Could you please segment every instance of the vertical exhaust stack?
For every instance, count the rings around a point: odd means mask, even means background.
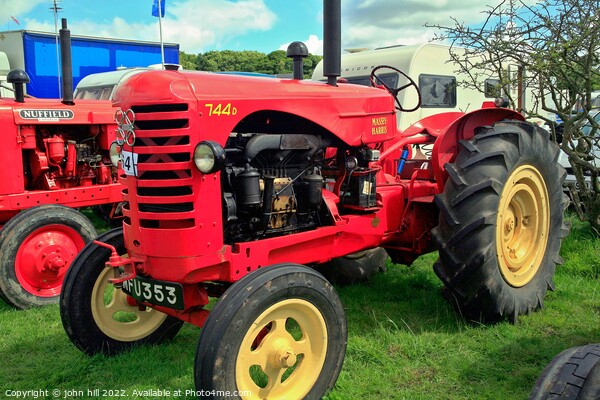
[[[324,30],[323,73],[327,78],[327,84],[337,87],[337,77],[341,76],[341,0],[323,0],[324,22]]]
[[[71,45],[71,39],[70,32],[67,28],[67,20],[63,17],[61,20],[62,26],[59,32],[60,40],[61,61],[62,69],[62,86],[63,98],[62,103],[68,105],[74,105],[73,96],[73,83],[72,68]]]

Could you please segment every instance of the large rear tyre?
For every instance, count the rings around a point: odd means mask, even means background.
[[[552,399],[569,400],[597,400],[600,396],[600,344],[591,344],[584,346],[574,347],[563,351],[550,362],[537,380],[529,398],[531,400],[548,400]]]
[[[69,338],[80,350],[89,355],[100,353],[111,355],[127,350],[135,345],[144,344],[157,344],[171,339],[177,334],[183,323],[182,321],[150,308],[142,310],[128,301],[128,296],[108,282],[113,272],[104,266],[110,255],[110,250],[92,243],[88,244],[73,262],[66,276],[60,300],[60,312],[63,325]],[[122,228],[116,228],[99,236],[96,240],[113,245],[119,254],[125,254]]]
[[[558,164],[559,148],[548,139],[548,133],[535,125],[518,121],[497,122],[493,127],[481,127],[471,141],[461,141],[462,148],[454,163],[445,165],[449,175],[444,192],[435,199],[440,211],[440,224],[431,232],[439,250],[439,258],[433,268],[445,286],[445,295],[465,317],[474,320],[491,322],[507,318],[514,322],[519,315],[526,314],[542,306],[546,290],[554,287],[553,280],[556,264],[563,263],[559,253],[561,239],[569,232],[563,221],[563,213],[569,202],[562,189],[566,171]]]
[[[333,287],[317,272],[307,267],[293,264],[282,264],[258,270],[246,276],[228,289],[211,312],[202,331],[195,360],[195,380],[197,389],[213,394],[210,398],[223,398],[217,394],[237,391],[242,393],[235,398],[319,399],[334,386],[342,366],[345,354],[347,335],[347,327],[343,307]]]
[[[75,209],[53,204],[31,208],[21,212],[14,217],[4,226],[0,235],[0,289],[2,299],[14,307],[21,309],[58,303],[60,293],[65,275],[72,261],[81,249],[96,236],[96,231],[92,223],[82,214]]]

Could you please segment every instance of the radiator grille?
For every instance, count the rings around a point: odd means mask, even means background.
[[[191,163],[192,150],[190,146],[188,104],[157,104],[131,107],[135,114],[135,129],[136,139],[132,151],[138,155],[137,166],[137,177],[130,179],[135,179],[135,193],[140,226],[158,229],[172,229],[193,227],[195,223]],[[132,212],[126,207],[126,212]]]

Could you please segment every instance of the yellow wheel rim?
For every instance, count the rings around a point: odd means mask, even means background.
[[[544,255],[549,233],[549,202],[547,189],[543,178],[538,170],[530,165],[523,165],[511,173],[502,192],[499,204],[496,226],[496,244],[497,256],[500,270],[506,282],[513,287],[522,287],[532,280],[540,266]]]
[[[116,340],[127,342],[135,341],[145,338],[157,329],[166,319],[167,315],[150,308],[140,312],[139,307],[130,305],[127,301],[127,295],[120,289],[118,289],[108,282],[108,277],[113,275],[110,268],[105,268],[97,279],[92,292],[91,303],[91,308],[93,317],[100,330],[109,337]]]
[[[328,339],[325,321],[320,311],[313,304],[301,299],[288,299],[274,304],[262,313],[249,328],[241,344],[236,361],[236,381],[238,390],[242,393],[252,393],[251,397],[244,398],[277,399],[303,399],[314,385],[321,372],[325,360]]]

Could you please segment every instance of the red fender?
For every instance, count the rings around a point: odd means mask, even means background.
[[[468,113],[453,121],[443,129],[439,131],[439,135],[434,145],[432,153],[432,162],[434,171],[434,175],[438,185],[439,193],[443,191],[448,175],[444,167],[445,163],[453,162],[459,151],[459,140],[470,140],[474,135],[475,129],[482,126],[490,126],[499,121],[507,119],[525,121],[525,119],[521,114],[509,109],[503,108],[484,108]],[[444,118],[444,114],[440,114],[433,117]],[[455,115],[456,113],[446,113]]]

